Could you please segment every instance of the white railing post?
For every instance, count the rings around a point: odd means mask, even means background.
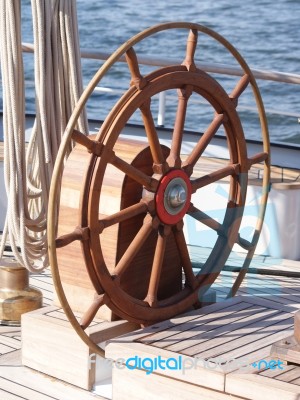
[[[159,93],[159,102],[158,113],[157,122],[157,126],[162,127],[164,126],[165,122],[165,117],[166,99],[166,93],[165,91]]]

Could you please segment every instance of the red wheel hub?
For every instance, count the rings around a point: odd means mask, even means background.
[[[171,170],[161,179],[160,184],[156,193],[155,197],[156,211],[159,218],[164,224],[173,225],[180,221],[186,213],[189,207],[191,198],[191,184],[186,173],[181,170]]]

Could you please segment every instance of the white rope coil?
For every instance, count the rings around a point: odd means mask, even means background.
[[[76,5],[75,0],[32,0],[32,7],[35,57],[36,118],[29,143],[25,152],[25,118],[24,77],[21,41],[21,19],[20,0],[0,1],[0,53],[3,88],[4,163],[5,183],[8,200],[8,206],[5,227],[0,248],[0,259],[3,255],[5,244],[8,238],[16,259],[30,271],[40,271],[48,266],[47,242],[46,227],[49,189],[54,163],[62,136],[72,111],[82,92],[82,85]],[[82,132],[88,133],[86,114],[80,118],[77,128]]]

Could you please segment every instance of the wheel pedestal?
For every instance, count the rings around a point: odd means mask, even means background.
[[[67,246],[57,250],[60,267],[61,280],[65,292],[72,309],[83,314],[93,301],[95,291],[82,256],[82,247],[80,242],[74,241]],[[59,212],[59,224],[58,237],[68,233],[78,224],[80,207],[80,191],[83,183],[77,178],[84,175],[84,169],[86,165],[85,153],[83,146],[77,144],[68,160],[63,178],[61,195],[62,199]],[[109,167],[104,180],[99,209],[99,218],[103,218],[137,203],[142,196],[142,187],[133,180],[113,167]],[[143,224],[145,213],[105,229],[100,239],[103,244],[103,256],[109,270],[113,275],[115,266],[119,261]],[[119,286],[130,295],[141,300],[146,297],[156,243],[154,231],[147,239],[139,254],[135,257],[133,262],[123,275]],[[169,236],[166,248],[166,254],[162,267],[164,271],[158,290],[159,299],[165,299],[179,292],[182,287],[182,271],[180,263],[180,259],[173,235]],[[147,174],[151,173],[152,163],[150,148],[146,143],[130,140],[119,140],[116,152],[134,167]],[[97,313],[97,317],[108,321],[120,318],[107,307],[103,306]],[[164,146],[165,157],[169,154],[169,149]],[[54,304],[60,306],[59,301],[56,296]],[[76,179],[74,173],[76,168]]]

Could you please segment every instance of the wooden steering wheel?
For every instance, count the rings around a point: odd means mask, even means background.
[[[201,297],[219,275],[235,243],[239,244],[248,254],[228,296],[233,296],[241,283],[252,258],[262,227],[269,187],[269,144],[267,124],[261,97],[251,70],[235,48],[216,32],[195,23],[167,23],[155,26],[136,35],[117,50],[102,66],[84,92],[71,117],[59,151],[52,180],[49,203],[48,226],[49,255],[55,287],[62,306],[75,329],[93,351],[101,352],[85,332],[99,308],[106,305],[119,317],[142,324],[151,324],[171,317],[201,303]],[[124,54],[131,74],[130,86],[110,112],[96,137],[86,136],[75,129],[77,119],[90,95],[102,78]],[[171,29],[187,30],[186,56],[182,64],[164,67],[142,77],[133,45],[158,32]],[[58,251],[65,252],[72,265],[71,252],[67,250],[75,241],[80,242],[82,259],[96,293],[94,300],[82,317],[82,321],[78,322],[67,300],[62,283]],[[196,66],[194,56],[196,50],[198,32],[208,35],[223,45],[240,64],[242,76],[229,95],[216,80]],[[239,97],[249,85],[252,89],[260,119],[263,151],[251,157],[247,156],[247,148],[242,125],[236,109]],[[187,214],[216,232],[218,237],[199,273],[194,273],[184,229],[184,219]],[[241,237],[239,231],[244,212],[249,170],[255,163],[263,163],[263,189],[254,235],[250,241]],[[189,99],[192,94],[200,96],[211,106],[214,116],[208,127],[188,154],[183,154],[182,145],[185,139],[184,128]],[[178,105],[170,146],[164,146],[158,134],[152,117],[151,102],[153,96],[170,89],[177,89]],[[220,223],[193,204],[193,196],[198,190],[227,177],[229,181],[229,193],[223,219]],[[221,126],[226,135],[229,157],[228,163],[208,174],[197,175],[196,167],[205,150]],[[63,194],[66,170],[76,175],[68,190],[75,185],[79,176],[80,181],[77,224],[60,232],[57,204],[61,204],[69,191]],[[125,141],[121,137],[125,126],[136,110],[140,110],[144,126],[143,144]],[[119,186],[119,208],[107,213],[107,203],[103,199],[108,186],[118,174],[122,176],[115,187]],[[108,231],[117,228],[120,245],[112,261],[108,259],[106,254],[112,251]],[[66,163],[65,158],[72,139],[77,143]],[[59,214],[63,214],[61,205]]]

